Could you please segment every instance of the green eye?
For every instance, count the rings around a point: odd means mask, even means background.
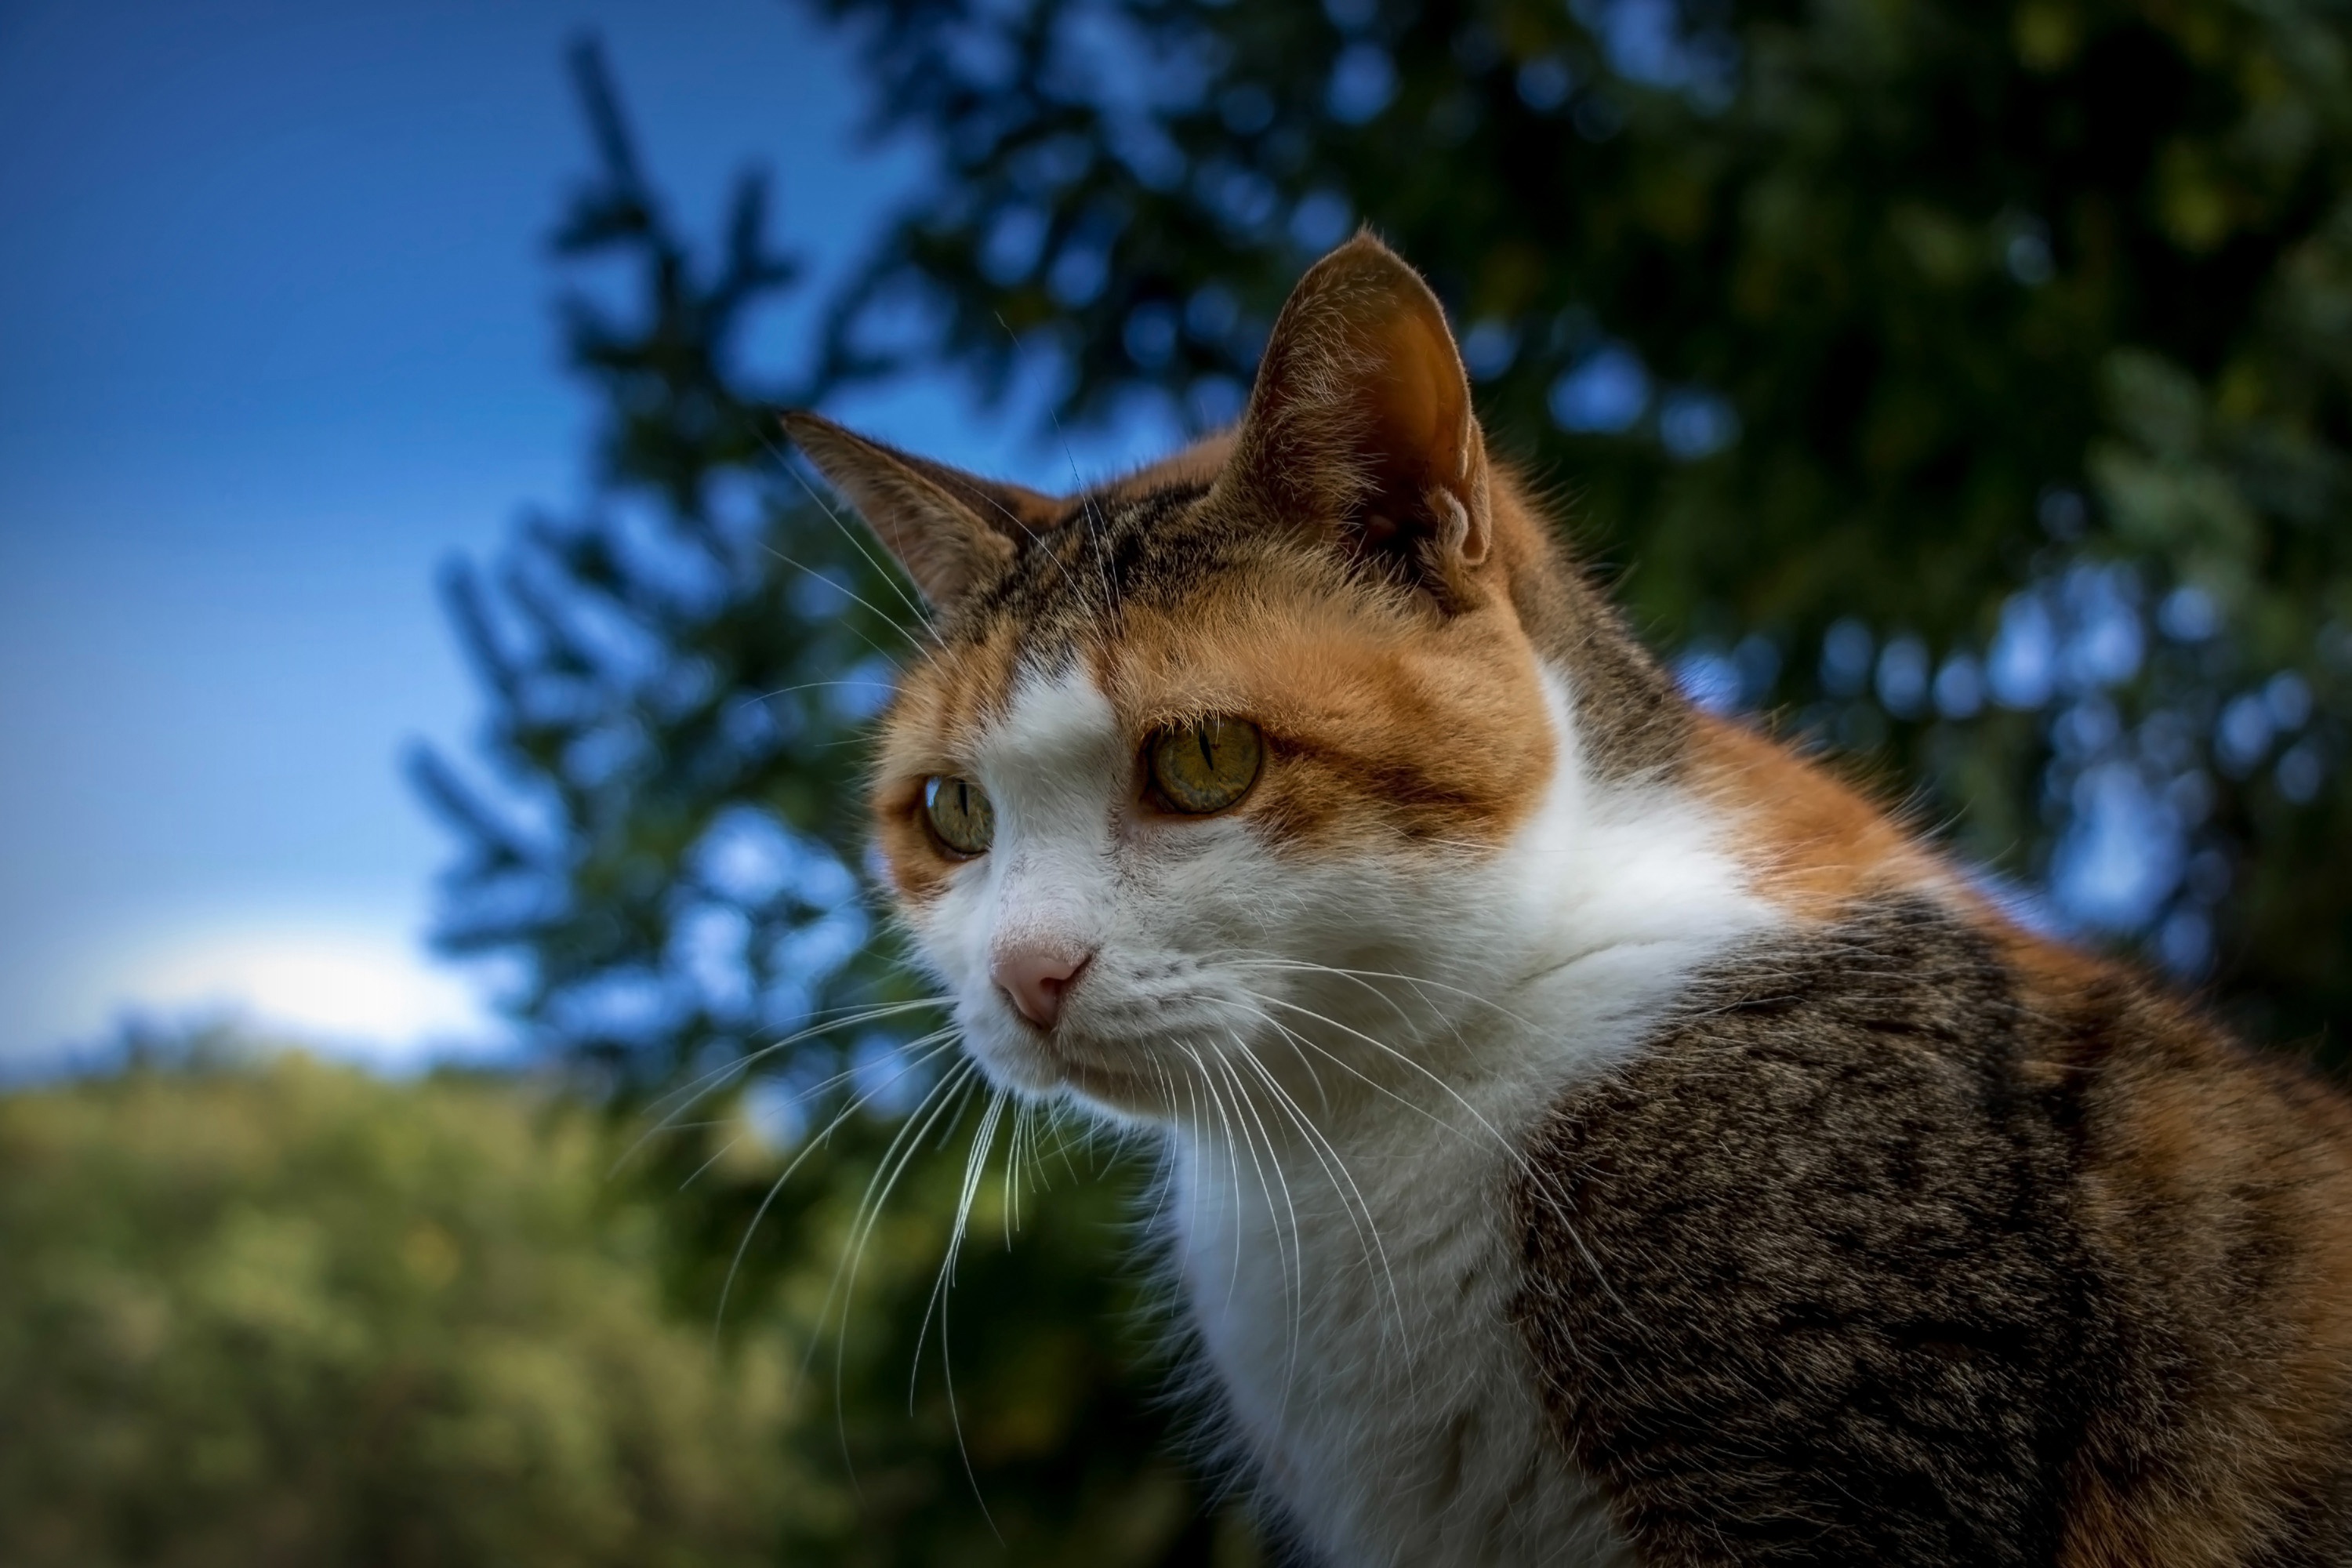
[[[1160,732],[1150,744],[1149,762],[1152,782],[1168,805],[1182,813],[1202,815],[1228,808],[1245,795],[1260,771],[1264,751],[1262,735],[1255,726],[1243,720],[1214,718]]]
[[[932,831],[946,847],[960,855],[977,856],[990,849],[994,831],[993,810],[988,796],[978,784],[963,777],[933,775],[924,782],[924,809]]]

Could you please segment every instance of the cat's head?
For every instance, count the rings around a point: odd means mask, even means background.
[[[793,437],[902,563],[936,611],[935,642],[906,668],[884,721],[871,806],[899,910],[922,960],[951,991],[967,1047],[997,1082],[1139,1116],[1184,1116],[1227,1090],[1268,1079],[1326,1101],[1443,1070],[1446,1038],[1532,948],[1527,847],[1587,773],[1647,767],[1675,708],[1657,673],[1555,554],[1545,529],[1492,468],[1443,308],[1417,275],[1376,240],[1360,237],[1304,277],[1274,328],[1245,414],[1235,430],[1120,481],[1065,500],[981,479],[889,450],[809,415],[789,416]]]

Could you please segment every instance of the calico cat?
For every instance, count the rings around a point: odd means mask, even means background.
[[[1171,1268],[1233,1444],[1307,1555],[1333,1564],[2307,1564],[2352,1563],[2352,1113],[2331,1089],[2236,1045],[2185,1002],[2017,926],[1938,853],[1813,764],[1745,726],[1696,710],[1567,560],[1528,495],[1488,457],[1443,309],[1415,273],[1363,237],[1315,265],[1284,309],[1237,429],[1118,482],[1060,500],[906,457],[806,414],[788,428],[937,607],[936,642],[905,671],[884,723],[871,808],[901,915],[991,1080],[1160,1135]]]

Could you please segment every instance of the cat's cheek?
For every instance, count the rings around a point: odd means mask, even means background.
[[[950,859],[939,849],[915,816],[913,810],[892,802],[878,806],[875,814],[875,840],[881,852],[882,864],[896,900],[912,921],[946,896],[959,869],[967,863]]]

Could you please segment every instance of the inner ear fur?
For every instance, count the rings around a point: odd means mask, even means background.
[[[1012,561],[1016,538],[1051,527],[1062,509],[1058,500],[1019,486],[991,480],[904,453],[862,437],[811,411],[791,411],[781,416],[786,432],[832,487],[852,506],[935,607],[945,608]]]
[[[1321,529],[1344,548],[1429,590],[1445,605],[1458,602],[1492,544],[1488,467],[1461,358],[1439,301],[1417,273],[1369,232],[1357,237],[1317,263],[1297,284],[1273,329],[1221,488],[1244,491],[1284,524]]]

